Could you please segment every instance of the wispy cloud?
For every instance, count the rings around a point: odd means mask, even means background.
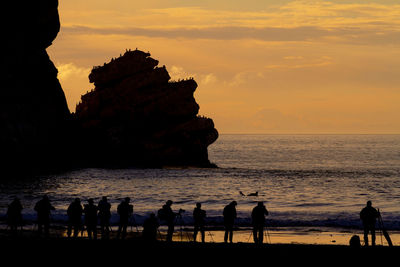
[[[398,44],[400,41],[400,31],[388,31],[380,29],[371,29],[349,28],[332,29],[309,26],[289,28],[276,28],[266,27],[262,28],[242,27],[233,27],[229,26],[225,27],[193,28],[184,28],[162,29],[157,28],[115,27],[102,28],[76,25],[77,26],[67,26],[62,30],[66,34],[101,35],[116,35],[139,36],[154,38],[169,38],[174,39],[178,38],[193,39],[232,40],[250,39],[263,41],[278,42],[299,42],[320,41],[350,43],[360,44],[364,43],[377,44]]]

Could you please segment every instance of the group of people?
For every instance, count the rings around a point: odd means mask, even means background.
[[[108,201],[107,197],[103,197],[96,206],[93,199],[88,199],[88,203],[82,206],[80,198],[76,198],[69,206],[67,210],[68,220],[67,237],[77,237],[85,226],[89,239],[97,239],[98,222],[100,226],[101,237],[105,239],[109,239],[111,212],[111,205]],[[172,242],[174,227],[178,219],[182,220],[182,213],[185,211],[181,209],[177,212],[172,211],[172,201],[168,200],[158,212],[157,216],[153,213],[143,222],[143,236],[146,240],[153,241],[157,240],[157,235],[160,222],[164,222],[168,227],[166,239],[167,242]],[[364,229],[364,243],[368,247],[368,234],[371,233],[372,245],[375,246],[375,229],[376,221],[380,216],[379,211],[372,207],[372,202],[368,201],[366,206],[360,213],[360,217],[362,221]],[[37,224],[39,234],[49,235],[50,217],[51,211],[56,210],[51,204],[47,194],[42,199],[37,202],[34,209],[37,213]],[[253,230],[253,239],[256,244],[262,244],[264,235],[265,223],[265,218],[269,213],[262,201],[258,202],[256,207],[253,208],[251,215]],[[133,213],[133,206],[130,202],[130,198],[126,197],[117,207],[117,212],[119,216],[119,225],[117,234],[117,238],[125,238],[127,234],[127,228]],[[223,219],[225,231],[224,236],[224,242],[233,242],[233,234],[235,222],[237,215],[236,209],[237,201],[233,201],[224,207],[223,212]],[[7,221],[11,231],[16,233],[18,226],[22,226],[22,213],[23,207],[19,199],[15,198],[8,206],[7,217]],[[201,208],[201,203],[197,203],[193,211],[194,228],[193,239],[196,242],[199,231],[201,235],[201,241],[205,243],[206,211]],[[84,216],[84,223],[82,223],[82,216]]]
[[[67,212],[68,219],[67,234],[68,237],[78,237],[79,233],[84,231],[85,226],[89,239],[97,239],[97,233],[98,223],[100,224],[101,236],[105,239],[109,238],[111,213],[111,205],[108,201],[107,197],[102,197],[97,206],[94,204],[94,200],[92,198],[88,199],[88,203],[82,206],[80,198],[75,198],[68,207]],[[50,220],[51,211],[55,210],[55,208],[51,203],[47,195],[44,195],[43,198],[36,203],[34,209],[37,213],[37,221],[38,233],[41,235],[49,236]],[[125,238],[130,217],[133,213],[133,205],[130,204],[130,199],[128,196],[118,205],[117,210],[120,218],[119,222],[119,226],[117,234],[117,238]],[[22,226],[22,213],[23,207],[19,199],[17,197],[8,205],[7,216],[8,225],[13,233],[16,233],[18,226]],[[84,219],[82,223],[82,216],[84,216]]]

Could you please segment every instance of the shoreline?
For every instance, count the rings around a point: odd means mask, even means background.
[[[358,235],[363,246],[363,231],[360,229],[354,229],[323,227],[303,227],[271,227],[265,228],[264,235],[264,245],[296,245],[349,246],[350,238],[354,235]],[[16,236],[12,235],[5,225],[0,226],[0,238],[1,242],[7,240],[12,241],[13,239],[32,240],[32,241],[44,239],[38,236],[36,226],[34,225],[25,226],[22,231],[19,230]],[[80,231],[78,238],[67,238],[67,226],[52,225],[50,229],[50,235],[48,239],[53,240],[67,240],[71,239],[80,240],[88,240],[86,231]],[[175,226],[173,241],[184,243],[193,243],[193,226],[188,226],[181,227]],[[249,226],[244,228],[238,228],[234,231],[233,240],[233,244],[254,244],[252,231]],[[220,228],[206,228],[205,233],[205,244],[216,244],[224,242],[224,230]],[[141,238],[143,228],[140,226],[129,226],[128,228],[126,240],[136,240]],[[376,246],[387,246],[388,245],[381,231],[377,228],[376,233]],[[394,246],[400,246],[400,231],[389,231],[390,236]],[[167,229],[163,224],[159,229],[158,233],[157,240],[161,242],[165,240]],[[118,227],[112,225],[109,240],[115,239]],[[200,244],[201,238],[200,232],[198,234],[196,243]],[[97,240],[102,240],[99,229]],[[369,239],[371,240],[370,234]]]

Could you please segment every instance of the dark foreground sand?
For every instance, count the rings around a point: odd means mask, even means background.
[[[304,264],[322,266],[342,265],[347,266],[353,265],[358,266],[362,265],[371,266],[377,264],[381,266],[397,264],[400,253],[400,246],[389,247],[384,246],[353,248],[347,245],[283,244],[274,243],[259,245],[241,242],[230,244],[218,242],[204,244],[184,241],[169,243],[162,241],[150,244],[143,241],[138,234],[131,233],[126,240],[111,239],[107,240],[89,240],[85,238],[69,239],[61,236],[61,232],[46,239],[39,237],[31,231],[26,231],[15,238],[2,230],[0,233],[1,259],[10,259],[19,266],[35,264],[42,264],[54,266],[60,266],[69,265],[80,266],[84,265],[93,266],[101,264],[103,266],[151,266],[168,265],[225,266],[229,265],[238,266],[245,266],[258,265],[263,266],[282,265],[286,266]]]

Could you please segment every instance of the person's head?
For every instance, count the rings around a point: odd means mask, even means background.
[[[196,207],[199,208],[201,208],[201,203],[196,203]]]
[[[370,207],[372,206],[372,202],[371,201],[367,201],[367,206]]]
[[[80,198],[75,198],[74,201],[76,203],[80,203]]]
[[[260,201],[259,203],[258,201],[258,206],[261,207],[265,206],[264,205],[262,201]]]
[[[107,198],[108,197],[104,196],[102,197],[102,201],[107,202]]]
[[[48,195],[44,195],[43,198],[43,200],[48,201],[49,201],[49,199]]]
[[[91,197],[89,200],[88,198],[88,202],[91,206],[94,202],[94,201]]]
[[[125,200],[126,203],[129,203],[130,202],[130,198],[128,197],[126,197]]]
[[[235,201],[233,201],[229,204],[232,206],[237,206],[237,202]]]
[[[156,217],[155,214],[156,213],[151,213],[150,215],[150,219],[151,217],[152,219]]]
[[[170,206],[174,203],[170,200],[168,200],[166,203],[167,206]]]

